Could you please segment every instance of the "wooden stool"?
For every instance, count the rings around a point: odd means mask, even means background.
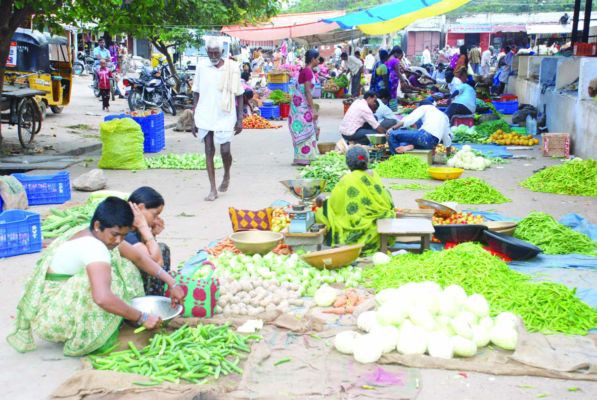
[[[419,250],[421,253],[425,250],[429,249],[431,240],[431,236],[434,232],[434,229],[430,219],[425,218],[401,218],[397,219],[381,219],[377,221],[377,230],[380,235],[380,250],[382,253],[386,253],[388,249],[388,237],[419,236],[421,239],[421,246]]]

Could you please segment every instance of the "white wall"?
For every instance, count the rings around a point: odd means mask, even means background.
[[[517,95],[521,104],[532,104],[541,112],[546,108],[547,118],[547,126],[550,132],[559,133],[569,133],[571,137],[571,152],[579,157],[597,159],[597,104],[585,94],[589,80],[597,77],[596,59],[586,58],[577,58],[575,59],[562,59],[558,65],[562,83],[575,75],[579,77],[579,89],[577,93],[563,93],[551,87],[541,94],[542,88],[538,82],[524,78],[511,77],[509,84],[509,90]]]

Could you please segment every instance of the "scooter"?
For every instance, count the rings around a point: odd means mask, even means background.
[[[74,74],[79,76],[85,73],[88,74],[92,74],[95,62],[94,58],[81,51],[77,55],[77,61],[73,61],[73,70]]]

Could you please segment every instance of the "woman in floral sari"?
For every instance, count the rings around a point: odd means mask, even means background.
[[[132,226],[135,216],[128,202],[114,197],[110,197],[99,204],[92,218],[90,226],[74,228],[52,243],[43,253],[25,287],[25,292],[17,307],[16,330],[6,338],[9,344],[19,352],[31,351],[36,348],[32,332],[47,341],[64,343],[64,354],[68,356],[80,356],[109,347],[116,341],[123,318],[152,329],[160,326],[160,318],[135,309],[128,305],[134,297],[144,296],[143,283],[136,267],[159,278],[170,286],[173,304],[182,302],[184,295],[182,289],[176,286],[173,278],[162,270],[148,255],[141,252],[123,240]]]
[[[307,165],[319,155],[317,144],[319,132],[317,125],[318,116],[314,106],[312,92],[314,85],[314,77],[313,68],[319,64],[319,53],[312,49],[306,52],[305,57],[305,66],[300,72],[297,80],[295,84],[291,86],[290,93],[291,99],[290,114],[288,120],[289,128],[292,138],[294,149],[294,165]]]
[[[328,228],[327,241],[330,246],[355,244],[359,243],[364,245],[363,254],[370,254],[378,250],[380,245],[379,235],[377,231],[376,220],[386,218],[395,218],[395,212],[392,197],[377,174],[368,169],[368,153],[366,149],[360,146],[354,146],[349,149],[346,155],[346,163],[352,172],[344,176],[332,191],[331,196],[326,200],[318,199],[319,208],[316,214],[316,222],[325,224]]]

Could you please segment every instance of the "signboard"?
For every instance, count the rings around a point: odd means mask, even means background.
[[[17,65],[17,42],[11,42],[8,57],[6,62],[6,66],[9,67],[16,67]]]

